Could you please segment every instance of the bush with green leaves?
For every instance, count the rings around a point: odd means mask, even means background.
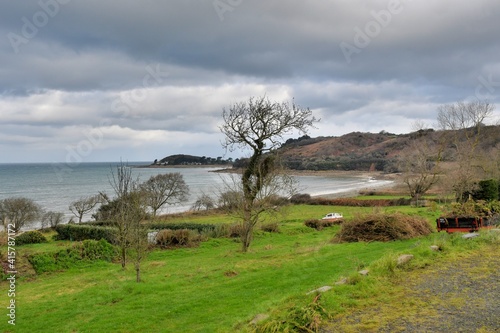
[[[153,223],[149,225],[150,230],[151,229],[158,230],[168,229],[173,230],[180,230],[185,229],[197,231],[199,232],[206,231],[214,230],[217,226],[214,224],[210,224],[188,223]]]
[[[499,182],[495,179],[488,179],[479,181],[478,185],[478,189],[472,194],[475,200],[495,201],[499,200]]]
[[[79,242],[67,248],[51,253],[39,253],[31,255],[28,259],[36,272],[38,274],[66,269],[77,266],[78,264],[83,262],[87,263],[99,260],[110,262],[116,257],[117,253],[115,247],[103,239],[98,241],[94,240],[84,240],[83,242]]]
[[[43,234],[38,231],[28,231],[23,233],[16,237],[16,245],[34,244],[47,242],[47,240]]]
[[[29,257],[29,261],[38,275],[42,273],[47,272],[57,271],[61,267],[57,264],[55,254],[45,253],[39,253]]]
[[[250,328],[252,333],[297,332],[318,332],[323,322],[331,318],[331,313],[320,304],[321,295],[317,295],[311,303],[303,305],[291,305],[283,312],[277,315],[263,321]]]
[[[97,260],[112,261],[116,255],[116,251],[115,247],[104,239],[100,239],[99,241],[91,240],[84,240],[79,247],[81,255],[82,260],[91,260],[89,261]]]
[[[492,216],[500,212],[500,201],[491,201],[487,202],[482,200],[475,201],[470,199],[469,201],[463,203],[457,202],[451,204],[448,208],[444,215],[448,216],[459,217],[485,217]]]
[[[91,225],[71,224],[57,225],[55,229],[58,234],[56,238],[58,240],[62,240],[81,241],[89,239],[97,240],[104,239],[110,243],[114,243],[115,237],[116,229],[111,227],[100,227]]]
[[[380,207],[399,206],[410,205],[412,200],[408,198],[386,199],[369,199],[343,198],[335,198],[331,199],[319,197],[310,199],[308,204],[315,205],[327,205],[340,206],[363,207]]]

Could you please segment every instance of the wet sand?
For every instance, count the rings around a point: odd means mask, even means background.
[[[313,176],[339,178],[357,178],[378,180],[391,181],[382,183],[375,182],[366,187],[349,190],[341,192],[329,193],[312,196],[315,197],[321,197],[331,199],[331,198],[352,197],[358,196],[361,193],[373,192],[394,193],[404,193],[405,189],[402,183],[401,174],[393,173],[394,174],[389,174],[378,171],[371,172],[365,171],[349,171],[327,170],[323,171],[305,170],[285,170],[289,175],[298,176]],[[214,172],[238,173],[242,171],[239,169],[234,169],[222,169],[211,171]]]

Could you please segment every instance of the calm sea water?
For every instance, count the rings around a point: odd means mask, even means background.
[[[64,213],[68,221],[72,214],[68,208],[70,203],[82,197],[104,192],[113,197],[113,190],[110,184],[113,169],[116,173],[117,163],[82,163],[78,164],[0,164],[0,200],[9,197],[27,197],[33,199],[45,209]],[[142,181],[147,180],[150,176],[162,173],[180,172],[190,188],[190,200],[181,206],[167,206],[163,213],[184,211],[189,209],[201,193],[216,195],[230,175],[211,172],[217,168],[136,168],[135,166],[149,164],[146,162],[127,163],[132,167],[132,175]],[[339,178],[308,176],[299,176],[298,180],[300,193],[307,193],[314,195],[347,191],[354,189],[380,185],[386,181],[355,178]],[[90,215],[85,218],[90,220]]]

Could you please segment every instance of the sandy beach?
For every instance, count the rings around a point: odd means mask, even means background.
[[[400,174],[389,174],[381,172],[348,171],[337,171],[333,170],[323,171],[315,171],[306,170],[302,171],[294,171],[290,173],[299,176],[316,176],[338,178],[354,178],[352,177],[374,180],[369,186],[335,193],[329,193],[317,195],[313,197],[321,197],[330,199],[335,198],[355,197],[363,193],[400,193],[405,191],[402,183]],[[385,181],[383,182],[377,182],[379,181]]]
[[[341,178],[357,178],[375,180],[370,186],[339,192],[313,195],[313,197],[333,198],[350,197],[354,197],[364,193],[404,193],[405,189],[401,180],[401,174],[394,173],[390,174],[378,171],[353,171],[331,170],[323,170],[319,171],[311,170],[285,170],[287,174],[295,176],[303,176]],[[215,169],[208,172],[223,173],[240,173],[241,169],[228,168],[227,165],[156,165],[152,164],[150,165],[134,166],[138,168],[163,168],[167,169],[176,168],[200,168]],[[376,182],[378,181],[386,181],[384,182]]]
[[[338,178],[357,178],[374,180],[374,182],[368,186],[361,188],[339,192],[314,195],[313,197],[333,198],[348,197],[352,197],[360,195],[360,193],[377,193],[381,192],[386,193],[404,193],[406,190],[402,181],[401,174],[397,173],[390,174],[378,171],[368,172],[370,171],[353,171],[331,170],[313,171],[315,170],[286,170],[287,174],[295,176],[310,176]],[[222,169],[214,170],[211,172],[232,173],[237,173],[241,171],[240,169],[224,168]],[[375,182],[377,181],[387,181],[385,182]]]

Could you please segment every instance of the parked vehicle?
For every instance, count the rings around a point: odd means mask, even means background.
[[[343,217],[342,213],[338,213],[334,212],[335,213],[329,213],[322,218],[322,220],[333,220],[342,219]]]
[[[437,230],[440,231],[444,230],[449,233],[452,232],[472,232],[477,231],[480,229],[489,229],[494,227],[493,223],[489,219],[480,217],[440,217],[436,220],[437,226]]]

